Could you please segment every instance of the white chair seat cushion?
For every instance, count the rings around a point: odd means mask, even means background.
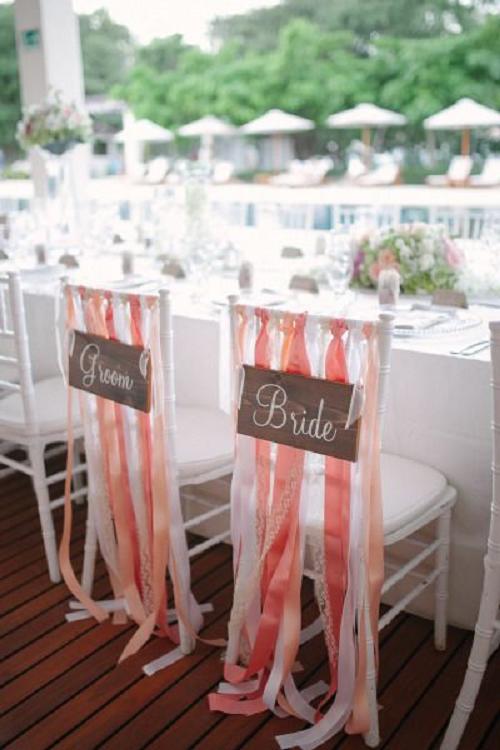
[[[381,457],[381,474],[384,526],[384,534],[387,535],[423,516],[427,512],[431,510],[446,488],[447,484],[446,478],[437,470],[427,465],[392,454],[383,453]]]
[[[229,415],[219,410],[201,407],[192,407],[177,405],[176,410],[177,434],[177,461],[180,481],[195,480],[207,473],[215,472],[226,467],[230,467],[233,461],[234,443],[234,432],[233,421]]]
[[[35,412],[40,434],[44,435],[64,433],[67,428],[67,389],[62,377],[52,377],[38,382],[34,385],[35,401]],[[24,411],[21,393],[17,392],[6,396],[0,399],[0,429],[13,437],[22,437],[29,434],[26,428]],[[80,424],[78,397],[74,395],[73,402],[74,426],[79,428]]]
[[[445,477],[437,470],[427,465],[392,454],[385,453],[381,454],[381,476],[384,528],[384,535],[386,536],[424,516],[439,500],[447,485]],[[323,502],[321,493],[313,490],[311,502],[308,512],[308,529],[313,533],[322,526],[323,509],[319,504]],[[315,480],[311,483],[314,489]]]

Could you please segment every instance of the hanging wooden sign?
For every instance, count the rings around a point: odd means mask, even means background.
[[[244,379],[238,415],[237,432],[242,434],[353,462],[357,459],[360,418],[346,429],[354,385],[244,365]]]
[[[75,330],[70,333],[69,360],[69,384],[76,388],[144,412],[149,412],[151,407],[151,364],[149,351],[139,346],[130,345],[96,335]]]

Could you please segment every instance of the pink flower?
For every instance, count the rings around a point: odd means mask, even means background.
[[[378,278],[381,269],[379,263],[375,262],[369,267],[368,272],[369,276],[372,282],[376,285]]]
[[[445,237],[444,240],[445,252],[446,260],[448,264],[451,268],[459,268],[463,263],[464,258],[462,252],[458,246],[449,238]]]
[[[396,263],[396,258],[393,252],[389,249],[385,249],[380,251],[378,257],[378,262],[380,266],[384,268],[393,267]]]

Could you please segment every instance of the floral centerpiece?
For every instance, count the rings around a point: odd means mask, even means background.
[[[399,272],[403,291],[407,293],[430,293],[439,288],[451,289],[457,286],[463,261],[463,254],[442,226],[416,223],[375,230],[371,234],[366,233],[355,241],[354,256],[354,284],[366,288],[376,288],[379,274],[383,269],[394,268]]]
[[[79,111],[75,104],[64,102],[60,93],[55,92],[41,105],[32,105],[24,110],[23,117],[17,127],[17,139],[22,148],[27,149],[37,146],[52,154],[61,156],[78,143],[86,142],[90,140],[92,130],[90,118],[86,114]]]

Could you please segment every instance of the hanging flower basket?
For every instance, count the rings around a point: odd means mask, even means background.
[[[25,108],[22,119],[17,125],[17,139],[22,148],[27,150],[31,148],[38,147],[53,155],[60,156],[64,154],[78,143],[83,143],[90,140],[92,130],[90,118],[73,104],[64,102],[60,93],[52,93],[44,103]]]

